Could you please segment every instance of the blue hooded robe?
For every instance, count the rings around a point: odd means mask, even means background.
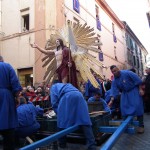
[[[16,135],[20,137],[24,137],[29,136],[36,132],[37,132],[40,127],[40,125],[37,121],[36,118],[38,115],[42,116],[44,112],[44,110],[43,109],[39,107],[35,107],[32,102],[28,102],[27,104],[22,104],[17,107],[18,120],[19,124],[18,128],[16,128]]]
[[[79,91],[78,89],[77,89],[73,86],[71,84],[57,83],[52,86],[50,91],[51,101],[52,106],[54,110],[57,115],[57,126],[60,128],[67,128],[74,125],[92,125],[91,122],[89,115],[88,110],[87,104],[83,96]]]
[[[139,93],[139,86],[142,82],[142,80],[134,73],[130,71],[126,70],[122,70],[120,71],[120,75],[119,77],[115,77],[112,83],[111,89],[112,91],[112,96],[114,96],[114,97],[118,95],[120,90],[122,92],[121,96],[121,100],[120,104],[122,116],[134,115],[139,116],[143,115],[144,110],[143,109],[143,102],[142,98]]]
[[[0,62],[0,130],[9,129],[17,127],[18,123],[16,107],[15,100],[15,94],[20,91],[22,90],[22,88],[19,82],[15,72],[11,65],[7,63],[3,62]]]

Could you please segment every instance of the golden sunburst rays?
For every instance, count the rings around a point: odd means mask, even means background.
[[[75,61],[77,69],[80,73],[81,77],[83,78],[83,80],[87,82],[88,80],[89,79],[92,84],[95,88],[99,88],[99,83],[98,83],[93,75],[90,70],[91,69],[96,73],[102,78],[103,78],[103,77],[94,65],[98,66],[96,65],[97,61],[96,64],[94,60],[94,62],[91,62],[91,61],[85,53],[82,54],[77,54],[75,58]],[[101,67],[102,67],[100,64],[98,65]]]
[[[96,52],[97,53],[101,51],[97,48],[102,44],[98,42],[98,38],[95,36],[94,29],[89,26],[87,26],[87,23],[82,24],[78,23],[73,23],[70,21],[68,21],[68,25],[61,29],[55,30],[55,34],[51,34],[49,39],[46,44],[45,49],[48,50],[52,50],[56,49],[56,40],[58,39],[62,39],[65,45],[70,45],[70,48],[77,47],[77,51],[72,50],[71,48],[73,60],[75,61],[76,67],[84,81],[88,81],[88,79],[90,80],[94,87],[98,88],[99,86],[98,82],[96,80],[90,70],[91,69],[96,73],[102,78],[103,78],[103,76],[100,72],[98,68],[102,68],[103,64],[92,55],[91,56],[90,51]],[[43,63],[43,67],[46,67],[46,71],[44,76],[44,80],[46,80],[46,83],[51,82],[55,77],[55,73],[57,68],[55,55],[47,55],[42,58]]]
[[[51,50],[56,49],[56,41],[59,36],[56,34],[51,34],[49,39],[47,41],[45,45],[45,49],[47,50]]]
[[[86,22],[84,25],[82,25],[79,23],[73,24],[72,27],[70,23],[69,22],[69,27],[71,26],[71,28],[74,34],[75,42],[77,45],[77,46],[87,50],[90,50],[96,52],[100,52],[100,49],[99,51],[98,46],[99,46],[102,44],[98,42],[98,37],[96,37],[94,31],[93,33],[94,29],[93,27],[92,29],[89,25],[88,27]]]
[[[95,62],[95,58],[94,60],[90,60],[88,56],[87,57],[85,53],[84,55],[80,55],[83,60],[84,60],[85,64],[97,74],[102,78],[103,78],[103,75],[101,74],[100,73],[96,68],[97,67],[93,67],[95,66],[102,67],[101,63],[100,65],[99,63],[99,66],[98,66],[96,60]]]
[[[51,65],[51,61],[55,58],[55,55],[53,54],[51,55],[46,55],[42,60],[44,61],[44,65],[43,63],[42,67],[46,67],[48,64]]]

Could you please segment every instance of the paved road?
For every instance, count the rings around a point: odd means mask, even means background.
[[[144,117],[145,129],[145,133],[143,134],[136,134],[138,133],[131,135],[127,134],[123,134],[112,149],[113,150],[150,150],[150,115],[146,115],[145,113]]]
[[[113,150],[150,150],[150,115],[146,115],[145,113],[144,117],[145,129],[145,133],[143,134],[137,134],[139,133],[133,134],[134,135],[124,133],[119,139],[112,149]],[[69,144],[68,149],[66,150],[85,150],[85,146],[81,145]],[[100,147],[101,146],[97,147],[97,150],[100,150],[102,146]]]
[[[150,150],[150,115],[146,115],[145,113],[144,117],[145,127],[145,133],[143,134],[136,134],[138,133],[131,135],[130,133],[130,135],[125,133],[121,135],[121,136],[117,142],[112,149],[113,150]],[[86,150],[85,145],[77,144],[73,144],[69,143],[68,146],[68,148],[64,150]],[[97,147],[97,150],[100,150],[102,146],[98,146],[100,147]],[[51,148],[47,148],[47,149],[48,150],[52,150]],[[0,145],[0,150],[2,150],[1,146]],[[46,150],[46,149],[42,149],[45,150]]]

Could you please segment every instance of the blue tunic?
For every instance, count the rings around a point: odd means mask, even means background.
[[[16,108],[15,99],[14,95],[18,92],[22,90],[22,88],[19,82],[15,72],[11,65],[4,62],[0,62],[0,130],[8,129],[13,128],[15,128],[18,124],[17,113]]]
[[[143,102],[142,98],[139,93],[139,86],[142,82],[140,78],[134,73],[130,71],[126,70],[122,70],[121,72],[120,70],[120,75],[119,77],[115,77],[112,83],[111,90],[112,90],[112,94],[113,96],[117,96],[119,93],[120,90],[122,92],[121,97],[121,102],[120,104],[122,116],[134,115],[139,116],[143,115]]]
[[[88,82],[86,83],[85,90],[85,96],[89,98],[93,96],[94,96],[95,93],[100,93],[102,96],[102,89],[100,81],[97,79],[96,79],[99,84],[100,90],[99,88],[95,88],[88,79]]]
[[[40,125],[37,121],[36,119],[37,115],[43,115],[44,111],[43,109],[39,107],[35,107],[31,102],[26,103],[28,104],[22,104],[17,107],[18,120],[19,124],[18,128],[16,130],[16,135],[20,137],[24,137],[29,136],[36,132],[40,127]]]
[[[105,92],[105,99],[106,103],[109,103],[110,100],[112,95],[111,89]]]
[[[57,115],[57,126],[60,128],[67,128],[74,125],[91,125],[91,121],[89,116],[87,104],[83,97],[83,95],[79,92],[80,91],[70,84],[69,84],[58,83],[53,85],[50,91],[51,101],[52,106]]]
[[[110,112],[110,109],[107,104],[103,98],[100,98],[98,101],[101,102],[102,102],[104,110],[105,111]],[[97,101],[95,98],[96,97],[90,97],[88,100],[88,102],[93,102]]]

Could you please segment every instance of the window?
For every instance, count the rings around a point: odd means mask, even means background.
[[[22,16],[23,26],[23,31],[29,30],[29,14]]]
[[[141,67],[140,66],[139,62],[139,58],[137,56],[137,68]]]
[[[130,49],[130,39],[129,35],[126,34],[126,43],[128,48]]]
[[[98,34],[97,35],[97,40],[98,38],[97,42],[100,43],[101,43],[101,36]],[[102,50],[101,49],[101,44],[98,46],[98,49]]]
[[[150,28],[150,12],[148,12],[146,13],[149,25]]]
[[[80,9],[79,0],[73,0],[73,8],[78,14],[80,11]]]
[[[20,10],[21,14],[21,29],[23,32],[29,30],[30,30],[30,21],[29,8],[25,8],[25,9]]]
[[[33,85],[33,76],[32,78],[33,72],[33,68],[21,68],[23,69],[19,69],[17,70],[20,83],[22,86],[23,87],[29,85]]]
[[[146,58],[146,56],[144,56],[144,62],[147,63]]]
[[[115,34],[115,27],[113,23],[112,22],[112,26],[113,36],[113,40],[116,44],[117,42],[117,38]]]
[[[136,66],[136,58],[137,57],[133,56],[134,62],[134,66]]]
[[[99,53],[99,59],[100,61],[104,61],[103,54],[103,52],[101,50]]]
[[[114,55],[116,60],[119,60],[117,58],[116,51],[116,47],[114,45]]]
[[[138,55],[138,48],[135,42],[135,54]]]
[[[102,49],[101,51],[101,44],[98,46],[99,51],[100,49],[99,55],[99,59],[100,61],[104,61]],[[98,34],[97,35],[98,39],[97,42],[100,43],[101,43],[101,36]]]
[[[97,29],[101,31],[101,24],[99,16],[99,10],[98,6],[95,6],[96,14],[96,21]]]

